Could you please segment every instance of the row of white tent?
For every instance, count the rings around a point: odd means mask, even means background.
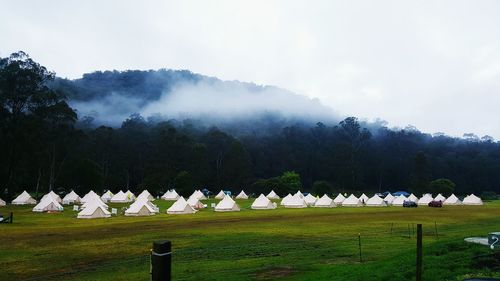
[[[78,215],[79,218],[108,217],[110,216],[106,202],[116,202],[122,203],[136,201],[125,211],[125,215],[150,215],[158,212],[158,208],[150,202],[155,198],[146,189],[137,197],[129,191],[113,194],[109,191],[100,196],[91,191],[81,198],[73,191],[68,194],[62,199],[52,191],[44,195],[38,204],[33,208],[33,212],[63,211],[61,203],[66,204],[82,203],[81,211]],[[305,196],[299,191],[293,195],[289,194],[282,199],[280,205],[286,208],[304,208],[309,206],[320,207],[327,207],[344,206],[348,207],[373,206],[386,206],[390,205],[401,206],[406,201],[411,201],[421,205],[426,205],[432,201],[442,201],[444,205],[483,205],[482,199],[472,194],[461,200],[453,194],[447,198],[439,194],[435,197],[430,194],[426,194],[419,199],[412,194],[408,198],[403,195],[395,197],[389,194],[384,198],[375,195],[370,198],[363,193],[359,198],[352,194],[346,198],[342,193],[333,199],[325,195],[319,198],[309,194]],[[161,199],[177,201],[166,212],[170,214],[193,213],[198,209],[207,207],[200,200],[208,199],[201,191],[197,190],[186,200],[177,194],[176,190],[168,190]],[[251,209],[275,209],[278,205],[269,199],[279,199],[278,195],[272,190],[266,197],[262,193],[251,205]],[[215,207],[215,211],[240,211],[239,207],[233,199],[222,191],[215,197],[222,199]],[[33,204],[38,203],[25,191],[11,202],[16,205]],[[243,190],[236,198],[241,199],[249,199]]]

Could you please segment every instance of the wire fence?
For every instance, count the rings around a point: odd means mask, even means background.
[[[257,259],[278,261],[293,258],[294,262],[303,266],[312,265],[319,263],[327,263],[337,259],[350,263],[356,263],[386,259],[392,255],[398,255],[402,252],[415,251],[416,231],[416,223],[388,223],[386,227],[375,230],[370,230],[365,233],[358,233],[354,231],[350,234],[339,235],[334,233],[328,237],[323,234],[319,236],[288,237],[282,240],[254,241],[229,241],[229,245],[197,246],[176,247],[175,240],[173,241],[173,268],[186,268],[194,263],[207,262],[230,262],[234,260]],[[88,263],[68,269],[62,269],[56,273],[39,275],[28,279],[16,278],[20,280],[44,280],[69,279],[73,276],[79,276],[118,268],[123,269],[134,267],[142,268],[145,272],[150,270],[150,258],[149,253],[145,251],[144,255],[125,257],[121,256],[93,263]],[[423,232],[424,242],[428,244],[443,238],[463,235],[463,231],[458,230],[434,224],[424,224]],[[236,269],[229,264],[226,269],[218,267],[217,272],[230,272]],[[387,247],[389,243],[393,249],[391,250],[377,251],[383,247]],[[317,259],[310,259],[311,255],[316,255]],[[459,259],[465,257],[452,257]]]

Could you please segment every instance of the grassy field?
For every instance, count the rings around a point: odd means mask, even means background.
[[[173,280],[413,280],[415,273],[415,245],[414,224],[422,222],[424,231],[424,280],[461,280],[470,276],[500,277],[500,253],[487,247],[463,242],[464,237],[486,236],[488,232],[500,231],[500,201],[487,202],[485,206],[462,206],[438,208],[421,207],[408,209],[400,207],[379,208],[375,207],[322,209],[314,208],[303,209],[249,210],[252,200],[237,200],[243,211],[230,213],[216,213],[209,208],[192,215],[169,216],[164,213],[171,202],[155,201],[163,213],[150,217],[126,217],[121,215],[108,219],[78,220],[70,205],[62,214],[36,214],[31,212],[32,206],[9,206],[0,208],[0,213],[15,212],[14,224],[0,224],[0,280],[150,280],[149,253],[153,240],[170,239],[173,244]],[[359,256],[358,233],[362,242],[362,263]],[[122,208],[125,204],[111,204],[111,207]]]

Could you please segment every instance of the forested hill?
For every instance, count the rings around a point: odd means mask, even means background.
[[[195,119],[207,126],[214,125],[224,126],[242,122],[259,120],[263,116],[272,116],[278,119],[309,121],[339,121],[332,109],[322,105],[319,101],[295,94],[289,91],[272,86],[262,86],[251,83],[235,81],[225,81],[215,78],[193,73],[185,70],[172,70],[162,69],[145,71],[134,70],[122,71],[101,71],[85,74],[79,79],[72,80],[57,78],[49,84],[51,88],[63,92],[67,95],[69,103],[77,112],[80,119],[91,117],[94,121],[94,125],[102,125],[119,126],[128,117],[132,114],[138,114],[150,120]]]
[[[182,71],[160,70],[156,71],[97,72],[73,81],[54,78],[55,74],[34,61],[25,53],[19,52],[0,60],[0,170],[0,186],[3,199],[10,199],[24,190],[45,192],[52,189],[66,191],[73,189],[82,195],[91,189],[97,191],[127,189],[138,191],[146,188],[155,195],[165,192],[167,188],[173,188],[186,197],[194,190],[205,187],[213,191],[222,189],[260,194],[273,189],[281,195],[300,190],[320,195],[340,192],[371,193],[388,190],[409,190],[419,195],[425,192],[462,195],[474,193],[484,196],[500,191],[500,143],[487,136],[481,138],[471,134],[459,138],[422,133],[415,128],[391,129],[382,124],[366,124],[351,116],[340,120],[331,119],[331,110],[317,102],[280,89],[237,82],[227,82]],[[94,111],[97,119],[110,122],[114,126],[96,126],[81,114],[83,110]]]

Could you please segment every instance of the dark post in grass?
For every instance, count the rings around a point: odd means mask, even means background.
[[[416,281],[421,281],[422,279],[422,224],[417,224],[417,251],[416,270]]]
[[[435,220],[435,235],[436,239],[440,239],[439,238],[437,227],[437,223]]]
[[[10,219],[9,223],[13,223],[13,212],[10,212]]]
[[[362,261],[362,257],[361,242],[361,236],[359,232],[358,237],[359,253],[359,257],[361,263]]]
[[[167,240],[162,241],[155,241],[153,244],[153,248],[151,252],[151,271],[152,281],[171,281],[171,242]]]

